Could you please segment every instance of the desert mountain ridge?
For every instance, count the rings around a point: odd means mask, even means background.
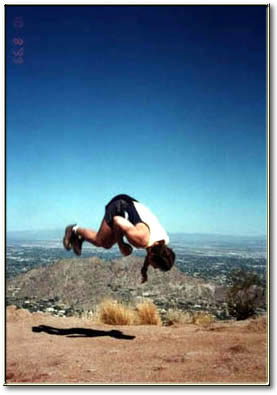
[[[62,259],[55,263],[44,267],[38,267],[27,272],[8,279],[6,285],[6,294],[7,304],[13,304],[31,310],[36,311],[40,310],[37,302],[48,304],[49,309],[53,308],[49,303],[60,305],[64,308],[82,311],[93,310],[97,304],[106,298],[111,298],[125,302],[134,302],[144,298],[150,298],[162,311],[171,308],[188,309],[195,308],[207,310],[220,314],[225,312],[224,299],[225,291],[224,287],[217,286],[213,281],[206,281],[186,275],[175,266],[168,272],[164,273],[150,267],[148,271],[148,281],[142,285],[140,271],[144,261],[143,257],[130,256],[124,258],[107,261],[96,257],[86,258]]]

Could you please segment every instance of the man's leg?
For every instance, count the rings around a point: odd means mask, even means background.
[[[78,236],[80,236],[86,241],[96,246],[101,247],[108,249],[112,247],[116,243],[118,243],[119,248],[121,252],[124,256],[130,255],[133,250],[131,246],[123,241],[124,234],[120,228],[116,226],[112,229],[108,225],[104,219],[98,232],[91,229],[83,228],[78,227],[76,232]]]
[[[104,219],[103,219],[100,227],[98,231],[97,232],[91,229],[84,228],[78,227],[76,233],[81,236],[84,240],[98,247],[102,247],[108,249],[112,247],[116,242],[115,236],[113,231]]]
[[[122,254],[126,256],[132,254],[132,247],[123,241],[123,237],[126,236],[127,240],[133,245],[138,248],[145,248],[146,245],[149,238],[149,229],[144,223],[140,223],[135,226],[125,219],[119,216],[115,216],[113,222],[113,229],[108,225],[105,219],[102,220],[102,224],[97,232],[91,229],[78,227],[73,231],[76,237],[80,237],[79,241],[73,241],[73,247],[76,254],[81,255],[81,250],[82,242],[86,241],[98,247],[109,249],[116,243],[117,243]],[[64,247],[69,250],[72,248],[71,242],[72,226],[68,226],[66,232],[64,239]]]

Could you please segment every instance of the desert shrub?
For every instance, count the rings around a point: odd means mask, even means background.
[[[100,304],[98,312],[99,321],[105,324],[114,325],[130,325],[134,324],[135,320],[135,311],[128,306],[118,302],[114,300],[105,300]]]
[[[162,321],[159,313],[156,306],[155,306],[153,302],[149,301],[145,301],[136,305],[136,312],[137,316],[136,323],[140,325],[161,325]]]
[[[229,314],[234,317],[238,320],[242,320],[255,315],[257,308],[261,303],[264,299],[264,287],[261,279],[257,274],[252,272],[248,272],[243,269],[237,269],[232,271],[231,278],[232,284],[227,294],[227,302]]]
[[[182,324],[188,324],[193,322],[193,316],[191,312],[185,312],[181,310],[177,309],[169,309],[166,314],[165,316],[165,320],[167,325]]]

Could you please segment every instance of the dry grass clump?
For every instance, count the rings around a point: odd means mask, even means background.
[[[200,311],[198,312],[194,312],[193,315],[193,321],[192,323],[196,325],[203,326],[209,325],[215,321],[215,317],[211,314],[207,312],[204,312]]]
[[[161,325],[162,321],[159,313],[156,306],[155,306],[153,302],[149,301],[145,301],[136,305],[137,320],[137,324],[140,325]]]
[[[192,313],[188,312],[184,312],[180,310],[176,309],[169,309],[167,312],[165,317],[167,325],[182,324],[189,324],[193,322],[193,317]]]
[[[138,304],[134,307],[119,302],[114,300],[109,299],[102,302],[98,307],[97,311],[91,315],[90,319],[96,320],[99,322],[110,325],[161,325],[162,321],[156,306],[150,301],[145,301]]]
[[[207,312],[185,312],[181,310],[175,309],[169,309],[166,315],[166,319],[167,325],[182,324],[193,324],[201,326],[205,326],[210,324],[215,321],[215,320],[214,316]]]
[[[105,324],[112,325],[130,325],[134,324],[135,320],[135,314],[134,310],[127,306],[114,300],[109,299],[102,302],[99,307],[98,313],[99,321]]]
[[[139,303],[134,306],[128,305],[112,299],[106,299],[97,307],[95,311],[87,311],[82,313],[82,318],[86,320],[90,320],[96,323],[101,323],[111,325],[162,325],[162,319],[156,306],[151,300],[145,300]],[[166,325],[180,324],[181,325],[192,324],[200,326],[207,326],[215,321],[215,317],[209,313],[201,311],[199,312],[184,311],[176,309],[169,309],[167,312],[165,317]]]

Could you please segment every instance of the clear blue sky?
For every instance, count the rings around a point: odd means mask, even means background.
[[[115,194],[124,193],[132,195],[152,209],[169,232],[188,232],[257,235],[266,234],[266,6],[7,6],[6,11],[6,209],[7,231],[61,228],[73,222],[93,228],[98,227],[104,213],[104,206]],[[23,63],[15,64],[13,51],[18,50],[13,38],[23,38],[24,44]],[[15,19],[19,16],[25,25],[16,27]]]

